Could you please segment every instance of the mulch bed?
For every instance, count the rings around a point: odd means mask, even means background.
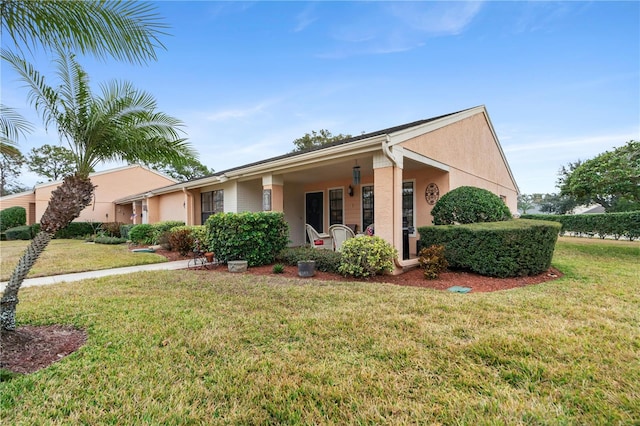
[[[68,326],[51,325],[47,326],[19,326],[15,332],[3,333],[0,337],[0,368],[16,373],[31,373],[48,366],[80,348],[86,342],[87,332]],[[537,284],[558,278],[563,274],[554,268],[535,276],[510,278],[492,278],[466,272],[444,272],[435,280],[426,280],[421,269],[415,269],[400,275],[388,275],[378,276],[365,280],[344,277],[338,274],[316,271],[315,276],[308,278],[298,278],[296,267],[286,266],[283,274],[274,274],[272,265],[248,268],[247,274],[278,276],[306,280],[324,280],[372,282],[444,290],[454,286],[470,287],[472,292],[487,292],[505,290]],[[190,258],[175,252],[160,250],[155,251],[170,260],[178,260]],[[223,265],[212,269],[210,273],[229,273]]]

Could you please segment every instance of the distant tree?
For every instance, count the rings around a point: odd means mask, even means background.
[[[535,206],[534,200],[534,196],[530,194],[519,194],[517,200],[517,207],[522,213],[523,214],[527,214],[527,211],[534,208]]]
[[[294,152],[300,151],[325,145],[334,142],[351,138],[351,134],[339,134],[334,136],[331,132],[325,129],[322,129],[318,131],[313,130],[311,133],[307,133],[302,137],[294,140],[293,143],[295,146]]]
[[[54,146],[46,144],[39,148],[33,148],[28,155],[26,164],[29,170],[48,179],[48,181],[55,181],[59,180],[65,176],[73,174],[75,170],[75,162],[74,153],[70,150],[61,146]]]
[[[625,206],[624,208],[640,203],[640,141],[630,140],[627,144],[612,151],[607,151],[587,161],[569,164],[569,166],[560,170],[558,184],[561,195],[573,197],[581,204],[588,204],[597,203],[603,206],[607,212],[616,211],[617,206]]]
[[[186,181],[208,176],[214,173],[215,171],[207,167],[195,158],[189,158],[184,164],[180,163],[176,164],[166,163],[148,163],[143,165],[160,172],[180,181]]]
[[[16,152],[4,152],[0,153],[0,196],[3,196],[19,192],[25,188],[17,180],[21,173],[21,168],[25,162],[24,156],[18,151]]]
[[[541,212],[553,214],[570,214],[576,206],[577,207],[580,203],[576,199],[569,196],[552,193],[553,194],[544,194],[538,203]]]

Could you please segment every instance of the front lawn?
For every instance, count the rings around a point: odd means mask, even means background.
[[[567,274],[561,279],[534,286],[498,292],[461,294],[384,284],[324,282],[199,271],[183,271],[140,273],[22,290],[17,319],[23,324],[70,324],[87,329],[90,338],[84,348],[46,369],[0,383],[0,409],[2,424],[518,424],[638,424],[640,420],[640,283],[640,245],[562,239],[557,246],[553,264]]]
[[[110,245],[87,243],[81,240],[57,239],[51,241],[30,272],[27,277],[28,278],[111,268],[165,262],[166,258],[160,255],[149,253],[131,253],[126,244],[116,245]],[[7,281],[19,259],[28,245],[30,241],[0,241],[0,281]]]

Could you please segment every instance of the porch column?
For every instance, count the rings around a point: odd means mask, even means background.
[[[402,239],[402,187],[403,171],[401,161],[394,165],[384,154],[376,154],[373,159],[374,179],[374,213],[375,235],[384,239],[397,249],[399,259],[402,259],[402,252],[403,248]]]
[[[269,195],[270,199],[271,209],[266,211],[280,212],[284,212],[284,184],[282,176],[274,175],[266,175],[262,177],[263,193],[263,202],[266,195],[263,191],[270,191]]]

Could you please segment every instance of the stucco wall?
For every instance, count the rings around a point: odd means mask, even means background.
[[[159,212],[159,221],[184,221],[186,224],[186,195],[182,192],[175,192],[173,193],[165,194],[158,196],[158,203],[157,207]]]
[[[26,215],[27,225],[30,225],[34,223],[35,215],[35,194],[32,192],[26,192],[28,193],[15,194],[0,198],[0,210],[12,207],[21,207],[25,209]]]
[[[75,221],[94,221],[98,222],[113,221],[128,221],[125,209],[116,210],[114,200],[130,195],[173,184],[173,180],[138,166],[134,166],[95,174],[91,176],[91,180],[95,187],[94,202],[82,211],[80,215]],[[35,194],[36,204],[36,218],[39,222],[47,206],[52,194],[60,182],[36,186]]]
[[[261,178],[254,180],[243,182],[239,182],[237,186],[237,207],[236,212],[240,213],[243,212],[258,212],[262,211],[262,193],[263,187]]]
[[[477,114],[460,121],[402,143],[403,147],[450,166],[450,189],[467,185],[475,186],[490,190],[497,195],[504,195],[507,199],[507,204],[513,213],[517,212],[517,189],[512,180],[488,122],[483,114]]]

